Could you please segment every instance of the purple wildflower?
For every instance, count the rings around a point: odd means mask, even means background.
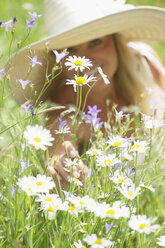
[[[32,67],[33,67],[38,64],[42,66],[42,63],[37,61],[37,55],[36,55],[32,58],[28,56],[28,58],[32,61],[32,65],[31,63]]]
[[[92,170],[90,169],[92,168],[87,168],[87,177],[91,177]]]
[[[17,23],[17,20],[15,16],[13,19],[13,23],[14,25],[16,21]]]
[[[88,106],[88,110],[87,114],[91,115],[92,116],[97,116],[98,113],[101,112],[101,109],[97,109],[97,106],[96,105],[92,106],[94,107]]]
[[[24,172],[24,171],[27,167],[26,162],[23,161],[23,159],[20,159],[21,171],[21,173]]]
[[[16,189],[12,184],[11,191],[12,196],[14,199]]]
[[[56,62],[59,63],[64,57],[68,55],[68,53],[67,52],[63,52],[59,53],[57,50],[53,50],[51,51],[55,54],[56,58]]]
[[[31,111],[32,117],[34,116],[34,109],[33,105],[30,107]]]
[[[0,20],[0,26],[3,24],[2,20],[1,22]]]
[[[127,175],[130,176],[132,176],[136,173],[131,171],[135,171],[135,168],[131,167],[127,167],[126,170]],[[132,173],[131,174],[131,172],[132,172]]]
[[[28,12],[31,17],[31,18],[33,22],[37,19],[42,16],[41,14],[39,15],[38,16],[36,12],[30,13],[32,12]]]
[[[146,90],[149,96],[153,91],[153,89],[151,88],[146,88]]]
[[[2,26],[4,26],[6,31],[7,31],[13,26],[12,21],[8,21],[10,22],[2,23]]]
[[[85,122],[89,124],[92,124],[94,128],[95,132],[96,131],[100,128],[102,127],[103,123],[104,122],[100,122],[100,118],[97,117],[97,115],[101,110],[96,108],[98,107],[96,105],[92,106],[94,107],[88,106],[88,111],[86,115],[85,114],[86,118]]]
[[[26,22],[28,26],[29,29],[33,27],[34,26],[35,26],[33,19],[32,21],[26,20]]]
[[[21,84],[23,89],[27,88],[26,87],[26,85],[27,85],[31,82],[28,80],[24,80],[20,79],[18,80]]]
[[[110,232],[108,231],[113,227],[118,227],[118,226],[113,224],[109,224],[106,222],[105,221],[106,233]]]
[[[115,111],[116,119],[120,119],[121,120],[125,117],[129,116],[129,114],[126,115],[126,113],[125,115],[123,111],[119,111],[119,113],[115,108]]]
[[[21,146],[23,152],[25,149],[25,143],[22,143]]]
[[[65,119],[63,122],[60,116],[59,121],[59,127],[62,128],[67,124],[67,121]]]
[[[106,233],[108,233],[111,228],[112,228],[113,224],[109,224],[106,222],[105,221]]]
[[[155,108],[154,111],[154,116],[156,116],[157,112],[157,108]]]
[[[157,102],[151,99],[149,99],[149,103],[151,108],[154,108],[157,104]]]
[[[2,74],[2,73],[5,69],[4,68],[0,70],[0,79]]]
[[[31,110],[33,105],[31,104],[27,104],[29,105],[22,104],[21,107],[23,107],[27,113],[28,112],[30,108]]]

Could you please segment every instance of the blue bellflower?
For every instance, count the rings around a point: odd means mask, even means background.
[[[67,52],[63,52],[59,53],[57,50],[53,50],[51,51],[55,54],[56,58],[56,62],[59,63],[64,57],[68,55],[68,53]]]
[[[31,82],[29,80],[25,80],[19,79],[18,81],[20,82],[23,89],[27,88],[25,87]]]

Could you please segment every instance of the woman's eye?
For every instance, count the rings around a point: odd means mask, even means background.
[[[102,43],[102,39],[96,39],[89,42],[89,47],[93,47],[101,44]]]
[[[77,49],[73,47],[69,47],[68,49],[67,47],[67,52],[69,52],[69,54],[73,54],[77,53]]]

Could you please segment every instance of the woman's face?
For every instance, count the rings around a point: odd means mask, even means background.
[[[69,55],[84,56],[92,61],[93,67],[89,70],[84,71],[89,75],[95,75],[93,76],[99,77],[100,75],[98,74],[97,67],[101,67],[103,71],[107,76],[110,81],[112,80],[115,73],[118,67],[118,58],[115,45],[113,36],[109,35],[102,38],[96,39],[80,45],[68,48],[69,54]],[[64,70],[68,78],[72,79],[75,73],[74,70],[68,71],[66,67],[64,67]],[[101,89],[101,87],[105,87],[105,85],[101,79],[97,84],[97,89]]]

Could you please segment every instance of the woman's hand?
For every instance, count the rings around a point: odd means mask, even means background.
[[[81,160],[78,152],[70,141],[64,141],[62,145],[64,149],[62,153],[58,156],[53,156],[50,162],[50,166],[47,169],[47,173],[51,175],[53,178],[57,187],[58,192],[60,189],[60,188],[65,190],[71,179],[72,178],[77,178],[80,180],[85,176],[87,175],[87,168]],[[75,165],[68,167],[65,166],[65,163],[67,158],[76,159],[74,158],[78,159],[78,163],[75,167]]]

